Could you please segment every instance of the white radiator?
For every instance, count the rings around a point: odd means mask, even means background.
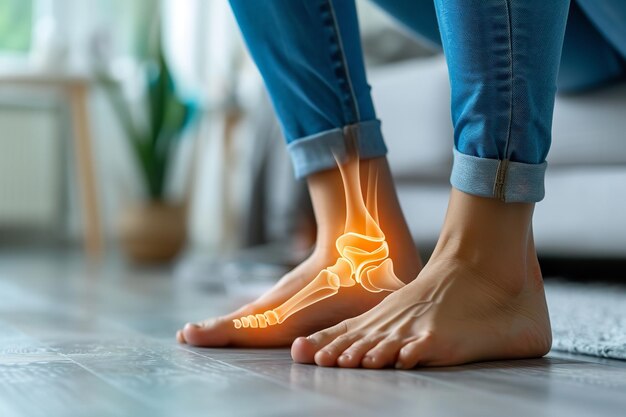
[[[4,105],[0,102],[0,227],[12,226],[40,227],[51,226],[59,222],[63,201],[62,184],[64,171],[62,166],[63,156],[60,140],[60,130],[58,112],[53,108]]]

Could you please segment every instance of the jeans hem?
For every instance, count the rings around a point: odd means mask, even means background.
[[[288,144],[287,148],[292,160],[296,178],[300,179],[317,172],[333,168],[337,166],[336,158],[343,160],[347,155],[348,148],[343,128],[336,128],[294,140]],[[387,148],[384,142],[381,130],[381,124],[379,119],[356,123],[350,126],[356,134],[360,159],[370,159],[387,155]]]
[[[454,149],[454,161],[450,181],[453,187],[466,193],[478,196],[499,199],[506,202],[520,202],[531,203],[541,201],[545,195],[544,181],[547,162],[539,164],[530,164],[505,160],[482,158],[461,153]]]

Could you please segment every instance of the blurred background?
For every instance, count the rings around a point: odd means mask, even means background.
[[[227,2],[213,0],[0,0],[0,260],[23,253],[50,254],[60,251],[73,253],[92,263],[118,258],[130,265],[157,265],[170,269],[176,279],[218,286],[229,285],[238,290],[266,285],[307,254],[316,232],[304,183],[294,181],[280,131],[259,76],[244,47]],[[626,256],[626,88],[624,84],[576,95],[559,96],[555,113],[553,148],[546,184],[548,198],[537,206],[535,231],[539,253],[549,274],[574,274],[622,264]],[[437,49],[411,36],[367,1],[358,1],[363,42],[375,102],[390,151],[389,157],[407,219],[425,256],[434,244],[445,213],[452,153],[449,89],[445,60]]]

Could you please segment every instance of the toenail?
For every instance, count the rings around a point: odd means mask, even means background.
[[[340,354],[339,360],[348,361],[352,359],[351,355],[346,354],[342,354],[341,356]]]
[[[197,329],[201,327],[198,324],[194,323],[187,323],[185,326],[185,328],[193,328]]]
[[[397,363],[396,361],[395,368],[397,369],[401,369],[403,368],[403,364],[399,361]]]

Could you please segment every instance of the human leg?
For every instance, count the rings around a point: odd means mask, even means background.
[[[556,4],[533,2],[518,3],[505,0],[443,4],[439,1],[421,0],[410,2],[398,0],[373,0],[381,7],[415,33],[435,44],[442,41],[449,67],[452,92],[452,114],[455,131],[455,162],[451,180],[454,187],[473,195],[498,198],[506,201],[535,202],[543,198],[543,175],[545,171],[545,160],[550,146],[552,113],[569,0],[559,0]]]
[[[386,150],[370,98],[359,41],[355,2],[322,0],[308,1],[278,0],[258,2],[231,0],[232,7],[250,51],[263,77],[282,126],[297,176],[306,179],[312,198],[318,229],[316,248],[310,258],[284,277],[273,289],[258,300],[227,316],[185,326],[178,334],[179,341],[204,346],[240,345],[253,346],[278,346],[288,344],[296,337],[328,326],[367,310],[382,300],[386,294],[368,292],[358,288],[346,288],[331,298],[322,300],[295,314],[280,326],[264,329],[250,327],[237,329],[233,325],[233,320],[265,312],[287,301],[309,284],[321,270],[332,266],[338,258],[335,242],[344,232],[346,213],[344,188],[335,158],[347,158],[346,130],[355,135],[363,173],[374,168],[379,174],[378,211],[396,273],[404,282],[413,279],[422,267],[419,257],[401,212],[385,156]]]
[[[540,1],[513,2],[505,0],[436,0],[436,5],[452,86],[452,113],[455,130],[455,159],[451,180],[453,189],[443,229],[435,252],[416,280],[394,293],[368,312],[306,338],[297,338],[292,347],[293,360],[327,366],[380,368],[386,366],[409,368],[417,365],[450,365],[479,360],[531,357],[544,355],[550,347],[551,335],[540,270],[534,247],[531,224],[534,203],[543,197],[543,177],[550,138],[552,112],[561,47],[569,2],[565,0],[547,3]]]

